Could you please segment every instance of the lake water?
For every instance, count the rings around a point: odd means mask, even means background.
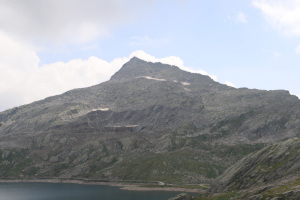
[[[151,191],[131,191],[121,190],[117,187],[94,185],[86,185],[63,183],[0,183],[0,200],[166,200],[179,194],[180,192]]]

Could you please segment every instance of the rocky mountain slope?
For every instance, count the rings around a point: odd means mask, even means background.
[[[211,187],[210,192],[215,193],[234,191],[237,193],[233,199],[269,199],[273,198],[282,199],[300,199],[300,139],[294,138],[272,145],[270,145],[258,151],[247,156],[228,169],[216,180],[214,185]]]
[[[190,183],[209,182],[242,157],[271,143],[300,135],[300,102],[298,98],[283,90],[273,91],[251,90],[246,88],[236,89],[215,82],[207,76],[182,71],[178,67],[157,63],[146,62],[137,58],[132,58],[108,81],[92,87],[74,90],[26,105],[14,108],[0,113],[0,178],[85,178],[97,180],[108,180],[161,181],[173,183]]]

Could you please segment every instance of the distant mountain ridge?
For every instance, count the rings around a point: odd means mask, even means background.
[[[137,58],[131,58],[109,81],[87,88],[77,89],[30,104],[14,108],[0,113],[0,152],[2,156],[0,163],[0,177],[13,178],[86,178],[100,180],[126,180],[175,182],[180,183],[189,183],[210,182],[235,162],[249,153],[257,150],[268,144],[300,135],[300,102],[298,98],[282,90],[274,91],[252,90],[244,88],[236,89],[216,82],[207,76],[183,71],[177,67],[164,64],[147,62]]]

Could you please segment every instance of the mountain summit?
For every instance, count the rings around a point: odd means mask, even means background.
[[[130,80],[134,78],[145,78],[151,80],[163,81],[167,81],[175,83],[181,83],[186,85],[190,85],[192,84],[200,89],[217,87],[224,89],[227,87],[214,81],[209,77],[204,75],[187,72],[180,69],[176,66],[167,65],[167,64],[147,62],[138,58],[133,57],[130,61],[123,66],[116,74],[112,76],[111,80],[116,81],[123,81]]]
[[[190,183],[209,182],[242,157],[270,143],[299,135],[300,125],[300,102],[298,98],[290,95],[287,91],[274,91],[252,90],[244,88],[236,89],[216,82],[207,76],[182,71],[178,67],[159,63],[146,62],[137,58],[131,58],[109,81],[87,88],[72,90],[65,93],[26,105],[14,108],[0,113],[0,146],[2,158],[0,162],[0,177],[12,178],[85,178],[108,181],[113,180],[162,181],[173,183]]]
[[[166,65],[168,64],[157,63],[147,62],[136,57],[133,57],[129,62],[123,65],[123,66],[116,74],[112,76],[111,80],[117,80],[130,79],[135,77],[139,77],[152,76],[157,78],[158,79],[164,79],[182,81],[195,81],[195,77],[198,81],[200,76],[204,84],[205,81],[211,83],[209,84],[216,83],[207,76],[204,76],[199,74],[195,74],[183,71],[176,66]]]

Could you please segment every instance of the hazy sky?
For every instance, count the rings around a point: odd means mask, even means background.
[[[156,0],[25,0],[0,0],[0,111],[64,92],[70,89],[89,86],[105,81],[133,56],[138,56],[149,61],[159,61],[179,65],[181,68],[206,74],[218,81],[238,88],[244,87],[271,90],[276,89],[282,89],[289,90],[291,94],[300,95],[300,0]]]

